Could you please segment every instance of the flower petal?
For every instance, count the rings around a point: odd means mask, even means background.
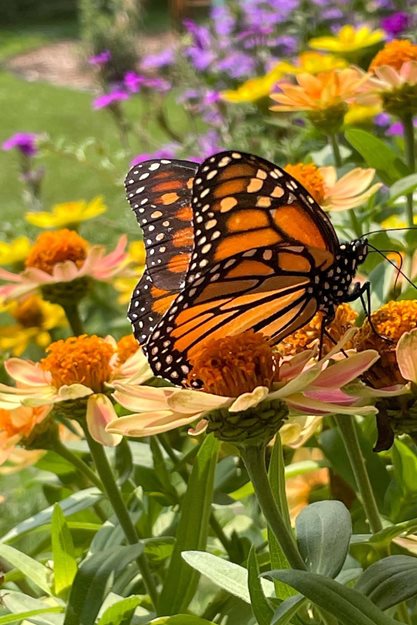
[[[17,382],[26,386],[31,386],[35,387],[40,386],[50,385],[51,375],[42,369],[39,364],[34,362],[17,358],[9,358],[4,364],[6,371],[11,378]]]
[[[153,412],[133,414],[117,419],[108,424],[106,430],[111,433],[120,434],[125,436],[140,437],[148,436],[168,431],[186,425],[191,424],[198,419],[200,415],[194,415],[186,417],[182,414],[169,410],[162,410]]]
[[[374,350],[367,350],[349,356],[331,365],[321,372],[312,385],[312,388],[320,387],[333,388],[331,389],[339,388],[349,383],[360,375],[379,359],[379,354]]]
[[[286,400],[290,410],[294,410],[300,413],[315,415],[338,414],[345,414],[362,415],[375,414],[379,411],[373,406],[352,406],[348,407],[320,401],[315,399],[310,399],[301,394],[291,396],[291,400]]]
[[[111,401],[108,397],[103,394],[93,394],[88,398],[87,407],[86,418],[88,429],[93,439],[99,443],[106,446],[117,446],[121,441],[123,437],[119,434],[113,434],[105,430],[106,426],[117,418],[117,414]]]
[[[58,390],[57,397],[56,401],[63,401],[77,399],[85,397],[93,394],[93,390],[85,385],[79,384],[72,384],[70,385],[65,385],[61,386]]]
[[[417,329],[403,334],[398,342],[396,349],[396,356],[399,369],[403,378],[417,384]]]
[[[216,395],[197,390],[179,389],[174,392],[167,400],[167,405],[174,411],[187,414],[204,412],[229,405],[232,400],[232,398]]]
[[[230,412],[238,412],[246,410],[257,405],[262,401],[268,396],[269,391],[268,387],[258,386],[251,392],[244,393],[237,398],[232,404],[229,409]]]
[[[173,394],[177,389],[169,387],[132,386],[133,385],[114,383],[115,391],[113,394],[114,399],[123,407],[134,412],[142,412],[168,410],[167,398]]]

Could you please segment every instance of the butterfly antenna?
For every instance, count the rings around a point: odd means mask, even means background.
[[[388,263],[394,267],[397,273],[395,287],[399,276],[400,274],[411,286],[417,290],[417,286],[401,269],[403,263],[403,259],[400,253],[396,250],[381,250],[373,246],[372,244],[368,243],[368,246],[373,249],[371,250],[381,255]],[[394,253],[399,255],[400,261],[398,265],[394,262],[386,255],[388,253]]]
[[[402,231],[417,230],[417,226],[407,226],[409,227],[388,228],[378,229],[364,233],[358,238],[361,239],[370,235],[388,232]]]

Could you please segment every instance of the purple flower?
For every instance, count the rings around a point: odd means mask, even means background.
[[[390,125],[387,129],[385,134],[388,136],[402,136],[404,132],[404,128],[402,122],[398,121]]]
[[[171,84],[166,80],[162,78],[156,77],[151,77],[137,74],[133,71],[130,71],[125,74],[124,79],[123,78],[124,85],[130,93],[138,93],[142,87],[143,87],[157,91],[164,92],[170,90]]]
[[[124,75],[123,82],[124,86],[127,88],[130,93],[139,93],[140,89],[144,82],[144,76],[140,75],[133,71],[129,71]]]
[[[378,114],[373,118],[374,124],[380,127],[384,127],[390,124],[391,118],[391,116],[387,113],[382,112]]]
[[[112,92],[103,94],[97,98],[93,102],[93,109],[96,110],[104,108],[109,106],[115,103],[121,101],[126,100],[130,97],[125,91],[117,90]]]
[[[197,162],[201,162],[213,154],[222,151],[223,148],[219,146],[219,136],[215,130],[209,130],[207,133],[203,134],[198,137],[198,147],[196,150],[198,156],[191,155],[188,159]]]
[[[206,27],[198,24],[192,20],[188,19],[184,19],[183,24],[188,32],[192,35],[193,43],[201,49],[205,49],[209,47],[211,43],[211,37],[210,30]]]
[[[254,75],[256,68],[256,59],[252,56],[239,51],[233,51],[223,59],[217,62],[217,69],[228,74],[231,78],[239,78]]]
[[[213,64],[216,59],[216,56],[214,52],[210,50],[203,50],[196,46],[190,46],[185,49],[185,53],[188,58],[191,62],[194,67],[197,71],[203,71],[209,68]]]
[[[151,89],[155,91],[164,92],[171,90],[171,83],[164,78],[156,77],[146,77],[145,75],[143,82],[143,86],[147,88]]]
[[[216,34],[220,37],[227,37],[231,35],[233,31],[235,24],[235,20],[229,10],[226,6],[214,6],[211,11],[210,15]]]
[[[34,133],[18,132],[11,136],[3,142],[2,149],[7,151],[15,148],[19,150],[24,155],[29,157],[35,155],[37,151],[36,142],[38,135]]]
[[[136,165],[147,160],[158,159],[169,159],[176,158],[176,153],[180,146],[177,144],[173,143],[166,145],[152,153],[143,153],[139,154],[133,158],[130,164],[132,166]]]
[[[394,37],[402,33],[408,27],[410,22],[410,18],[408,14],[402,11],[400,11],[390,15],[386,17],[381,20],[381,25],[384,30],[390,35]]]
[[[100,53],[96,55],[91,56],[88,60],[89,64],[99,66],[104,65],[110,61],[111,57],[112,56],[110,51],[109,50],[105,50]]]
[[[141,70],[148,70],[157,69],[163,67],[168,66],[173,64],[175,60],[175,54],[173,49],[167,48],[158,53],[148,55],[144,56],[140,64]]]

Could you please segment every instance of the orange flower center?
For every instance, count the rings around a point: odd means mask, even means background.
[[[320,312],[313,317],[309,323],[283,339],[278,346],[280,353],[284,355],[294,355],[312,347],[320,341],[323,319],[323,314]],[[323,338],[323,354],[327,354],[338,341],[355,323],[358,314],[347,304],[343,303],[337,307],[334,318],[330,324],[326,329],[332,340],[326,334]],[[352,344],[346,344],[345,349],[352,347]]]
[[[52,343],[46,350],[48,354],[41,362],[41,367],[51,373],[53,384],[58,388],[64,385],[69,385],[77,383],[83,384],[96,392],[102,391],[104,382],[109,381],[111,374],[110,360],[114,352],[114,348],[102,338],[94,335],[81,335]]]
[[[58,263],[66,261],[72,261],[80,268],[87,255],[87,242],[79,235],[74,231],[66,229],[62,229],[57,231],[45,232],[39,235],[32,248],[25,262],[26,267],[32,267],[40,269],[52,275],[54,266]]]
[[[417,327],[417,300],[403,300],[399,301],[391,301],[384,305],[378,310],[371,314],[372,323],[377,333],[383,337],[390,339],[390,342],[384,340],[374,332],[367,318],[356,338],[355,343],[363,349],[373,348],[382,349],[385,351],[392,350],[403,334]]]
[[[295,164],[287,164],[284,169],[304,186],[314,198],[318,204],[322,204],[325,198],[326,192],[325,184],[322,176],[317,166],[313,164],[308,164],[299,163]]]
[[[378,52],[370,64],[369,71],[373,71],[378,67],[384,65],[388,65],[399,71],[404,63],[411,60],[416,61],[417,59],[417,45],[408,40],[392,40],[385,45],[383,49]]]
[[[132,334],[123,337],[117,342],[117,346],[118,360],[119,364],[122,364],[139,349],[140,346],[138,342]]]
[[[42,325],[45,320],[43,312],[41,307],[39,298],[36,296],[30,296],[22,300],[18,301],[15,308],[12,312],[13,316],[18,322],[21,325],[26,328],[38,327],[42,327]]]
[[[243,393],[252,391],[258,386],[265,386],[270,387],[278,367],[278,361],[267,340],[262,334],[248,331],[238,335],[219,339],[209,340],[193,359],[191,359],[192,370],[188,381],[200,380],[203,384],[203,388],[207,392],[223,396],[237,397]]]

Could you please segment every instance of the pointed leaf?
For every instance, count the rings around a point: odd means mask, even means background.
[[[248,568],[248,585],[252,609],[255,617],[259,625],[270,625],[273,612],[263,592],[260,576],[260,572],[255,549],[252,545],[249,555],[247,564]]]
[[[408,175],[409,171],[406,165],[390,147],[380,139],[368,132],[357,128],[351,128],[345,131],[345,136],[347,140],[361,155],[368,166],[376,169],[385,183],[389,185],[403,177]]]
[[[306,603],[306,598],[298,594],[293,596],[292,596],[285,600],[281,604],[276,610],[271,621],[271,625],[287,625],[290,621],[295,615],[302,606]]]
[[[183,552],[182,556],[187,563],[205,576],[222,589],[250,604],[251,598],[248,589],[248,573],[246,569],[241,566],[205,552],[193,551]],[[265,595],[270,597],[274,596],[274,584],[262,578],[261,584]]]
[[[344,504],[338,501],[322,501],[311,504],[302,510],[296,520],[297,541],[302,556],[310,571],[334,578],[340,571],[347,556],[352,529],[350,515]]]
[[[187,490],[182,501],[180,517],[176,535],[176,541],[162,591],[160,596],[159,613],[168,615],[179,613],[186,609],[194,594],[198,584],[199,575],[185,564],[181,556],[182,552],[191,549],[204,549],[206,545],[211,507],[215,471],[219,446],[219,441],[213,436],[207,436],[204,441],[196,457],[190,478]]]
[[[177,614],[177,615],[161,617],[150,621],[149,625],[215,625],[213,622],[193,615],[183,614]]]
[[[41,589],[49,595],[53,594],[49,581],[50,575],[49,569],[37,561],[18,550],[8,545],[0,545],[0,558],[2,558],[11,565],[20,571]]]
[[[71,590],[64,625],[94,625],[97,615],[105,597],[109,592],[112,580],[118,571],[122,571],[143,552],[143,544],[120,546],[97,553],[89,557],[80,565]]]
[[[355,589],[365,595],[380,608],[384,610],[417,595],[417,558],[404,555],[395,555],[381,559],[373,564],[362,574],[357,583]]]
[[[136,608],[141,602],[141,596],[134,595],[116,602],[106,609],[98,621],[97,625],[129,625],[131,621]]]
[[[77,570],[74,547],[71,534],[60,506],[56,504],[52,515],[51,536],[52,549],[54,564],[54,575],[55,591],[56,595],[65,594],[72,584]]]
[[[327,577],[306,571],[290,570],[281,570],[265,573],[269,577],[276,577],[289,584],[318,606],[326,610],[337,618],[340,623],[344,625],[400,625],[399,621],[393,619],[382,612],[365,596],[353,589],[346,587]]]
[[[37,625],[60,625],[62,622],[62,618],[65,606],[58,603],[59,600],[51,600],[51,598],[38,599],[24,594],[24,593],[8,590],[2,594],[1,601],[3,606],[14,616],[23,612],[36,611],[37,615],[26,618],[27,622]]]

